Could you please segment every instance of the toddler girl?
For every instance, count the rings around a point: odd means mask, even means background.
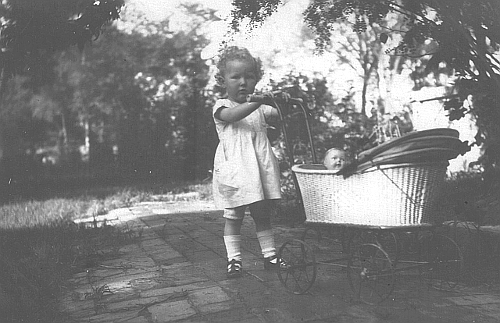
[[[225,221],[224,238],[227,254],[227,276],[231,278],[242,276],[241,238],[240,231],[247,206],[256,225],[256,233],[264,259],[264,269],[274,269],[280,266],[276,253],[274,238],[270,218],[272,201],[281,198],[280,187],[280,173],[277,160],[267,137],[267,120],[278,117],[278,111],[270,106],[254,102],[246,102],[246,97],[254,92],[255,87],[262,76],[262,65],[260,60],[255,58],[244,48],[233,46],[227,48],[221,53],[216,77],[218,84],[225,88],[228,99],[218,99],[213,108],[213,117],[220,142],[217,148],[214,160],[213,193],[216,206],[223,208]]]

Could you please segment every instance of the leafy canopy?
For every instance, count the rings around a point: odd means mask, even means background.
[[[498,54],[500,47],[500,1],[496,0],[312,0],[304,13],[304,20],[316,36],[315,42],[318,52],[328,49],[337,21],[351,24],[355,31],[364,31],[367,25],[376,25],[385,30],[378,35],[379,42],[385,43],[392,37],[400,39],[399,44],[389,50],[387,54],[413,57],[421,60],[425,67],[424,73],[431,73],[444,65],[456,74],[453,96],[443,104],[451,120],[461,119],[468,112],[476,118],[479,132],[476,138],[476,144],[485,144],[485,154],[489,156],[487,164],[500,166],[500,125],[496,122],[500,117],[500,62]],[[233,26],[239,27],[238,22],[245,18],[249,20],[251,27],[261,24],[264,20],[278,10],[281,0],[265,0],[253,1],[251,6],[244,1],[234,0]],[[396,29],[389,24],[388,15],[394,14],[404,17],[404,23]]]
[[[383,43],[392,35],[397,34],[403,35],[401,43],[390,51],[397,55],[427,55],[433,57],[429,62],[429,69],[436,67],[441,61],[446,63],[463,75],[483,75],[489,77],[500,74],[500,63],[494,55],[500,44],[500,1],[492,0],[377,0],[312,0],[304,14],[304,21],[316,35],[316,44],[319,51],[325,50],[330,43],[336,22],[343,21],[351,24],[355,31],[365,31],[368,24],[378,24],[388,30],[378,36]],[[249,19],[251,26],[256,26],[277,11],[283,0],[266,0],[252,1],[234,0],[233,5],[233,26],[239,26],[238,22],[245,18]],[[384,20],[390,12],[405,16],[405,23],[400,30],[393,30],[386,26]],[[435,51],[423,53],[418,50],[431,41],[439,46]]]
[[[3,80],[15,74],[20,74],[32,70],[37,70],[55,51],[64,49],[76,44],[81,49],[88,43],[97,38],[101,33],[104,26],[119,18],[120,10],[124,4],[124,0],[4,0],[0,5],[0,19],[2,26],[0,37],[0,67],[3,74]]]

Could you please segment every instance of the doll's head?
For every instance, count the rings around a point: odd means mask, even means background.
[[[344,167],[346,166],[348,159],[347,153],[343,150],[338,148],[330,148],[325,154],[324,160],[323,161],[323,165],[329,170],[334,170],[339,171]]]

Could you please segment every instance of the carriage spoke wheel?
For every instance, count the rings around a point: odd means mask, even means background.
[[[388,232],[384,231],[377,234],[377,239],[378,245],[382,247],[385,252],[387,253],[391,260],[394,268],[396,267],[400,257],[400,244],[398,236],[393,232]]]
[[[386,300],[391,294],[394,288],[395,276],[393,265],[391,260],[387,253],[378,245],[370,243],[364,243],[355,248],[348,262],[348,280],[355,295],[358,299],[367,304],[374,305]]]
[[[309,290],[316,279],[317,267],[315,256],[311,248],[307,244],[300,240],[293,239],[285,242],[279,250],[278,257],[286,264],[278,270],[278,276],[280,281],[287,289],[295,294],[303,294]]]
[[[422,260],[428,263],[428,270],[422,274],[429,279],[431,286],[436,287],[434,288],[447,290],[452,289],[463,279],[464,271],[464,263],[462,251],[456,242],[451,238],[442,234],[434,234],[425,236],[421,240],[421,246],[420,255]]]
[[[311,248],[316,255],[319,251],[320,251],[322,242],[323,242],[321,230],[317,228],[315,228],[310,227],[305,229],[301,237],[301,240]]]
[[[417,231],[413,232],[403,232],[398,235],[398,245],[399,249],[398,252],[398,256],[405,257],[410,259],[415,260],[419,253],[419,241],[420,233]]]
[[[346,243],[344,240],[343,232],[331,229],[327,231],[316,227],[308,227],[303,233],[301,239],[304,243],[311,247],[316,259],[317,263],[321,263],[321,262],[332,258],[337,259],[347,258],[349,254],[344,252]]]
[[[449,224],[452,226],[451,237],[458,245],[461,249],[464,261],[464,279],[469,278],[479,282],[485,282],[488,276],[487,272],[492,269],[488,263],[489,258],[487,251],[488,249],[486,241],[481,233],[479,226],[473,223],[461,221],[455,221]]]
[[[399,240],[397,236],[394,232],[383,230],[376,230],[372,231],[362,231],[355,240],[350,244],[354,246],[364,244],[373,244],[377,245],[386,252],[391,260],[394,267],[399,259],[400,248],[399,244]]]

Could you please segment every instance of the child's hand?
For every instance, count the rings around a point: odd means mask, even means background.
[[[289,93],[285,92],[281,92],[281,97],[284,102],[287,103],[290,101],[291,97],[291,95]]]
[[[281,102],[288,103],[291,97],[290,93],[278,91],[274,91],[272,92],[265,92],[264,95],[265,96],[278,102]]]

